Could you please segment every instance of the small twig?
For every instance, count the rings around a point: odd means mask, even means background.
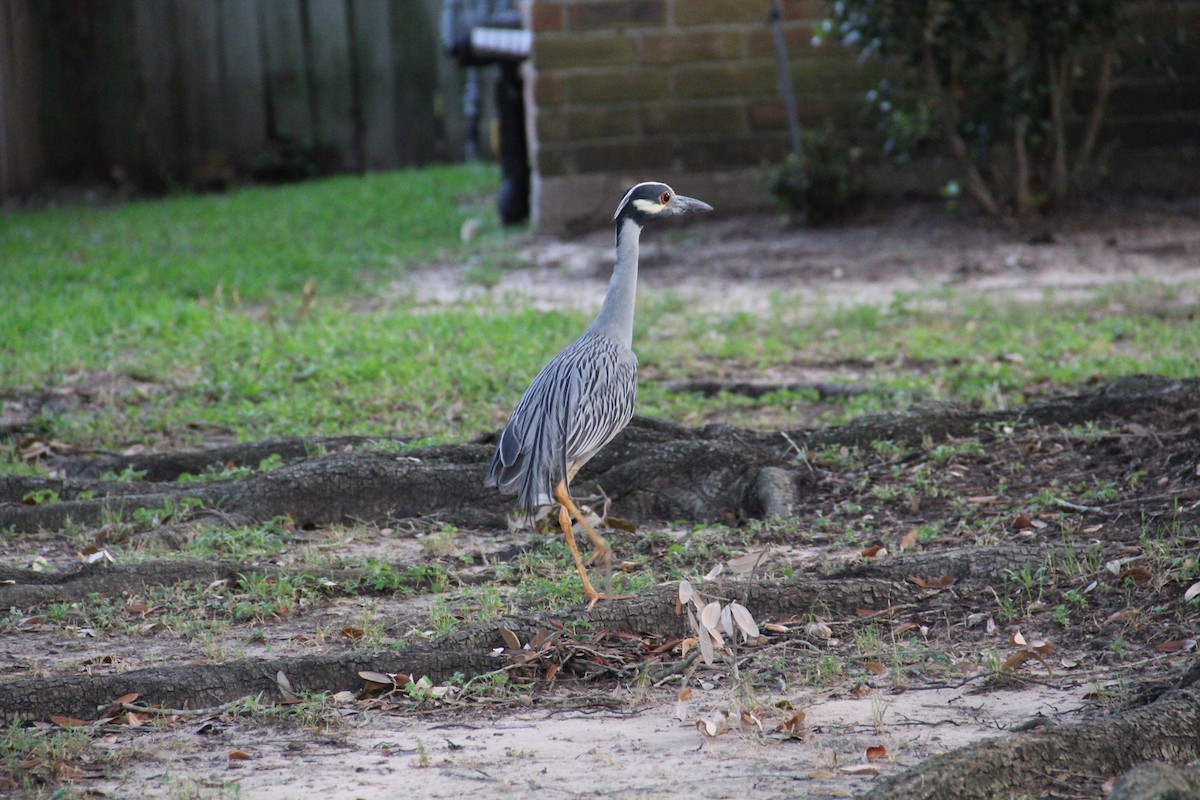
[[[687,656],[682,659],[653,672],[651,676],[655,688],[660,687],[668,679],[676,675],[681,674],[693,665],[696,659],[699,655],[699,648],[694,646]]]
[[[177,709],[152,707],[134,703],[113,703],[97,707],[101,711],[110,709],[114,706],[123,711],[150,715],[194,717],[210,716],[226,712],[242,704],[244,698],[218,706],[195,709]]]
[[[1066,509],[1081,512],[1091,513],[1103,515],[1108,515],[1109,512],[1099,507],[1093,506],[1086,506],[1070,502],[1061,498],[1054,497],[1051,502],[1056,505]]]

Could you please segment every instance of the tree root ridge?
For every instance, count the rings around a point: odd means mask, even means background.
[[[674,611],[679,586],[672,583],[652,587],[631,598],[604,601],[588,612],[581,606],[540,615],[523,616],[465,628],[397,651],[373,654],[349,653],[238,661],[207,665],[184,664],[103,675],[57,675],[45,678],[0,682],[0,717],[10,721],[15,714],[27,719],[47,719],[52,713],[86,718],[121,695],[136,691],[142,702],[180,708],[204,707],[263,692],[269,697],[279,698],[274,675],[282,669],[296,690],[337,691],[360,688],[359,670],[426,675],[438,682],[459,673],[470,677],[502,667],[505,663],[490,654],[505,644],[502,627],[526,643],[538,634],[581,620],[588,622],[588,630],[649,635],[665,639],[682,637],[687,632],[685,618]],[[880,610],[917,601],[928,594],[908,583],[875,578],[832,581],[804,576],[776,581],[737,580],[706,584],[699,588],[710,595],[740,599],[758,619],[783,619],[820,612],[851,615],[863,608]]]
[[[708,523],[788,514],[810,477],[796,466],[796,446],[861,445],[880,440],[910,443],[968,435],[988,424],[1070,424],[1099,419],[1130,418],[1162,408],[1195,409],[1200,406],[1200,379],[1174,380],[1153,376],[1131,376],[1106,383],[1085,394],[1044,399],[1012,411],[976,412],[957,404],[921,403],[899,413],[867,414],[841,426],[784,435],[710,426],[697,430],[639,417],[583,469],[575,485],[585,492],[599,487],[627,517],[639,520],[666,519]],[[201,483],[99,482],[82,477],[56,478],[0,475],[0,527],[26,532],[133,519],[136,510],[202,505],[232,524],[249,524],[288,514],[299,527],[362,522],[385,524],[401,518],[427,518],[461,526],[502,528],[514,501],[481,486],[494,436],[479,441],[414,449],[400,454],[354,449],[373,439],[339,439],[338,453],[294,459],[279,469],[238,478]],[[316,446],[310,439],[264,443],[250,455]],[[191,467],[230,454],[220,448],[212,454],[191,454],[185,460]],[[103,464],[112,471],[151,462],[107,459]],[[43,491],[60,501],[29,504],[27,498]],[[93,466],[67,467],[69,475],[94,475]],[[155,474],[170,475],[180,466],[166,467]]]
[[[985,741],[927,759],[917,766],[880,782],[859,797],[863,800],[939,800],[950,797],[973,798],[1016,796],[1025,793],[1037,795],[1051,775],[1056,783],[1065,781],[1079,791],[1099,796],[1101,781],[1145,762],[1162,761],[1184,764],[1200,757],[1200,693],[1183,690],[1168,693],[1150,705],[1128,709],[1100,719]]]

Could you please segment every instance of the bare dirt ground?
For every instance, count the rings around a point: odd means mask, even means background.
[[[556,796],[585,798],[855,796],[933,756],[993,737],[1019,737],[1024,726],[1050,730],[1122,712],[1148,687],[1170,685],[1194,665],[1200,608],[1183,597],[1200,573],[1200,413],[1194,405],[1165,403],[1081,426],[999,425],[949,440],[938,454],[919,446],[863,455],[843,449],[808,463],[793,521],[721,529],[653,523],[609,535],[619,558],[721,573],[703,588],[713,598],[753,597],[755,580],[824,575],[855,581],[888,580],[886,605],[864,588],[859,599],[840,603],[833,588],[785,614],[746,600],[764,634],[711,665],[683,654],[687,630],[640,633],[601,625],[496,659],[497,664],[528,662],[489,692],[438,677],[427,687],[381,696],[378,691],[268,710],[245,703],[183,713],[110,709],[110,722],[85,726],[95,746],[73,757],[31,759],[4,774],[15,793],[23,773],[89,797],[411,798]],[[1191,205],[1089,211],[1019,235],[918,205],[877,211],[847,228],[805,231],[775,216],[746,217],[645,237],[642,299],[671,294],[699,307],[767,313],[780,298],[799,307],[878,302],[940,286],[1025,298],[1091,296],[1118,282],[1143,281],[1178,286],[1171,311],[1195,306],[1200,296],[1200,226]],[[462,528],[446,539],[428,525],[400,523],[298,530],[268,568],[286,568],[318,553],[335,553],[351,564],[371,556],[395,564],[442,563],[453,585],[414,591],[309,594],[272,616],[210,627],[167,621],[166,600],[148,584],[107,592],[120,625],[96,616],[97,594],[51,609],[49,600],[17,604],[21,622],[4,633],[0,681],[74,680],[150,668],[373,651],[435,637],[431,611],[467,627],[481,617],[480,600],[463,587],[499,585],[503,614],[525,615],[496,566],[541,551],[548,537],[530,532]],[[517,256],[523,264],[486,288],[470,280],[471,264],[419,269],[393,289],[433,304],[483,297],[547,307],[598,305],[612,263],[608,233],[565,242],[533,240]],[[104,547],[109,531],[28,533],[3,539],[0,564],[25,569],[37,558],[62,570],[77,562],[81,541]],[[1089,773],[1085,767],[1007,796],[1098,797],[1115,773]],[[195,594],[214,607],[244,602],[252,592],[235,579],[195,580]],[[857,368],[846,364],[834,370],[770,376],[774,380],[839,380]],[[273,670],[265,670],[262,706],[278,698]],[[561,619],[589,619],[578,607]],[[136,552],[136,540],[111,542]],[[987,569],[972,560],[986,550]]]

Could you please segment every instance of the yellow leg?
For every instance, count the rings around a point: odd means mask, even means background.
[[[604,596],[596,591],[588,578],[573,532],[570,514],[566,505],[560,505],[559,521],[575,564],[581,578],[585,595],[589,599],[588,611]]]
[[[573,502],[569,495],[565,481],[560,481],[554,490],[555,498],[581,525],[594,547],[594,554],[587,560],[588,565],[599,557],[606,566],[607,571],[611,572],[611,548],[603,537],[595,531],[580,510]]]

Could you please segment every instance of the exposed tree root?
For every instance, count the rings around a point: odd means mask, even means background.
[[[111,597],[132,594],[142,594],[155,587],[172,586],[183,583],[207,584],[222,580],[237,584],[243,575],[254,574],[269,576],[303,573],[310,578],[328,580],[330,593],[337,593],[338,586],[351,586],[356,594],[371,594],[371,586],[360,583],[369,577],[364,571],[356,569],[330,569],[290,568],[267,564],[254,565],[231,561],[190,560],[160,560],[118,565],[83,565],[71,572],[37,572],[0,566],[0,608],[28,608],[50,602],[79,602],[94,594]],[[476,583],[479,579],[473,576],[465,581],[460,575],[458,583]],[[411,586],[415,590],[428,587]]]
[[[470,676],[502,667],[505,662],[490,655],[494,648],[505,646],[500,629],[505,628],[525,643],[541,632],[578,620],[587,620],[589,632],[609,631],[675,638],[686,633],[685,619],[674,612],[678,586],[664,583],[628,599],[604,601],[589,613],[581,607],[541,615],[513,618],[469,628],[398,651],[376,654],[311,655],[288,658],[152,668],[111,675],[74,675],[0,683],[0,716],[43,719],[55,714],[86,717],[123,694],[137,692],[141,702],[184,708],[218,704],[264,691],[268,697],[278,697],[275,673],[283,669],[295,690],[332,691],[359,689],[358,670],[409,673],[443,681],[457,672]],[[758,619],[783,619],[818,611],[830,614],[852,615],[862,608],[879,610],[918,602],[931,594],[909,583],[873,578],[833,580],[797,576],[785,581],[733,581],[701,587],[714,595],[740,599]]]
[[[879,440],[910,442],[968,435],[983,425],[995,423],[1069,424],[1101,419],[1132,419],[1150,409],[1175,408],[1193,413],[1200,407],[1200,380],[1175,381],[1151,376],[1135,376],[1112,381],[1087,394],[1043,400],[1013,411],[977,413],[956,404],[924,403],[899,413],[865,415],[844,426],[779,435],[711,426],[697,431],[640,417],[584,468],[577,483],[585,492],[589,483],[601,486],[623,516],[640,520],[665,519],[707,522],[785,514],[793,507],[809,476],[795,467],[795,447],[858,444]],[[276,470],[225,481],[184,484],[0,476],[0,527],[25,532],[131,518],[137,509],[181,508],[190,497],[235,523],[249,523],[287,514],[301,527],[361,521],[385,523],[400,518],[431,518],[464,526],[501,527],[512,500],[481,487],[491,447],[485,442],[417,448],[401,455],[377,452],[341,452],[294,461]],[[40,491],[57,495],[58,501],[26,505],[23,499]],[[186,459],[190,466],[214,462],[214,455],[197,454]],[[149,463],[108,460],[103,463],[112,470]],[[277,441],[254,450],[254,456],[282,449]],[[161,472],[165,476],[178,469],[178,464]]]
[[[869,394],[872,390],[869,386],[850,384],[836,384],[821,382],[766,383],[742,381],[692,380],[668,381],[660,384],[666,391],[674,393],[692,393],[710,397],[719,393],[728,393],[753,398],[759,398],[771,393],[780,392],[815,392],[820,399],[853,397]]]
[[[945,798],[982,798],[1036,795],[1049,784],[1068,787],[1078,793],[1099,795],[1101,782],[1145,762],[1164,761],[1183,764],[1200,758],[1200,695],[1193,689],[1171,691],[1148,706],[1134,707],[1097,720],[988,740],[926,760],[914,768],[880,782],[860,796],[863,800],[941,800]],[[1128,800],[1170,795],[1132,793],[1124,796]]]

